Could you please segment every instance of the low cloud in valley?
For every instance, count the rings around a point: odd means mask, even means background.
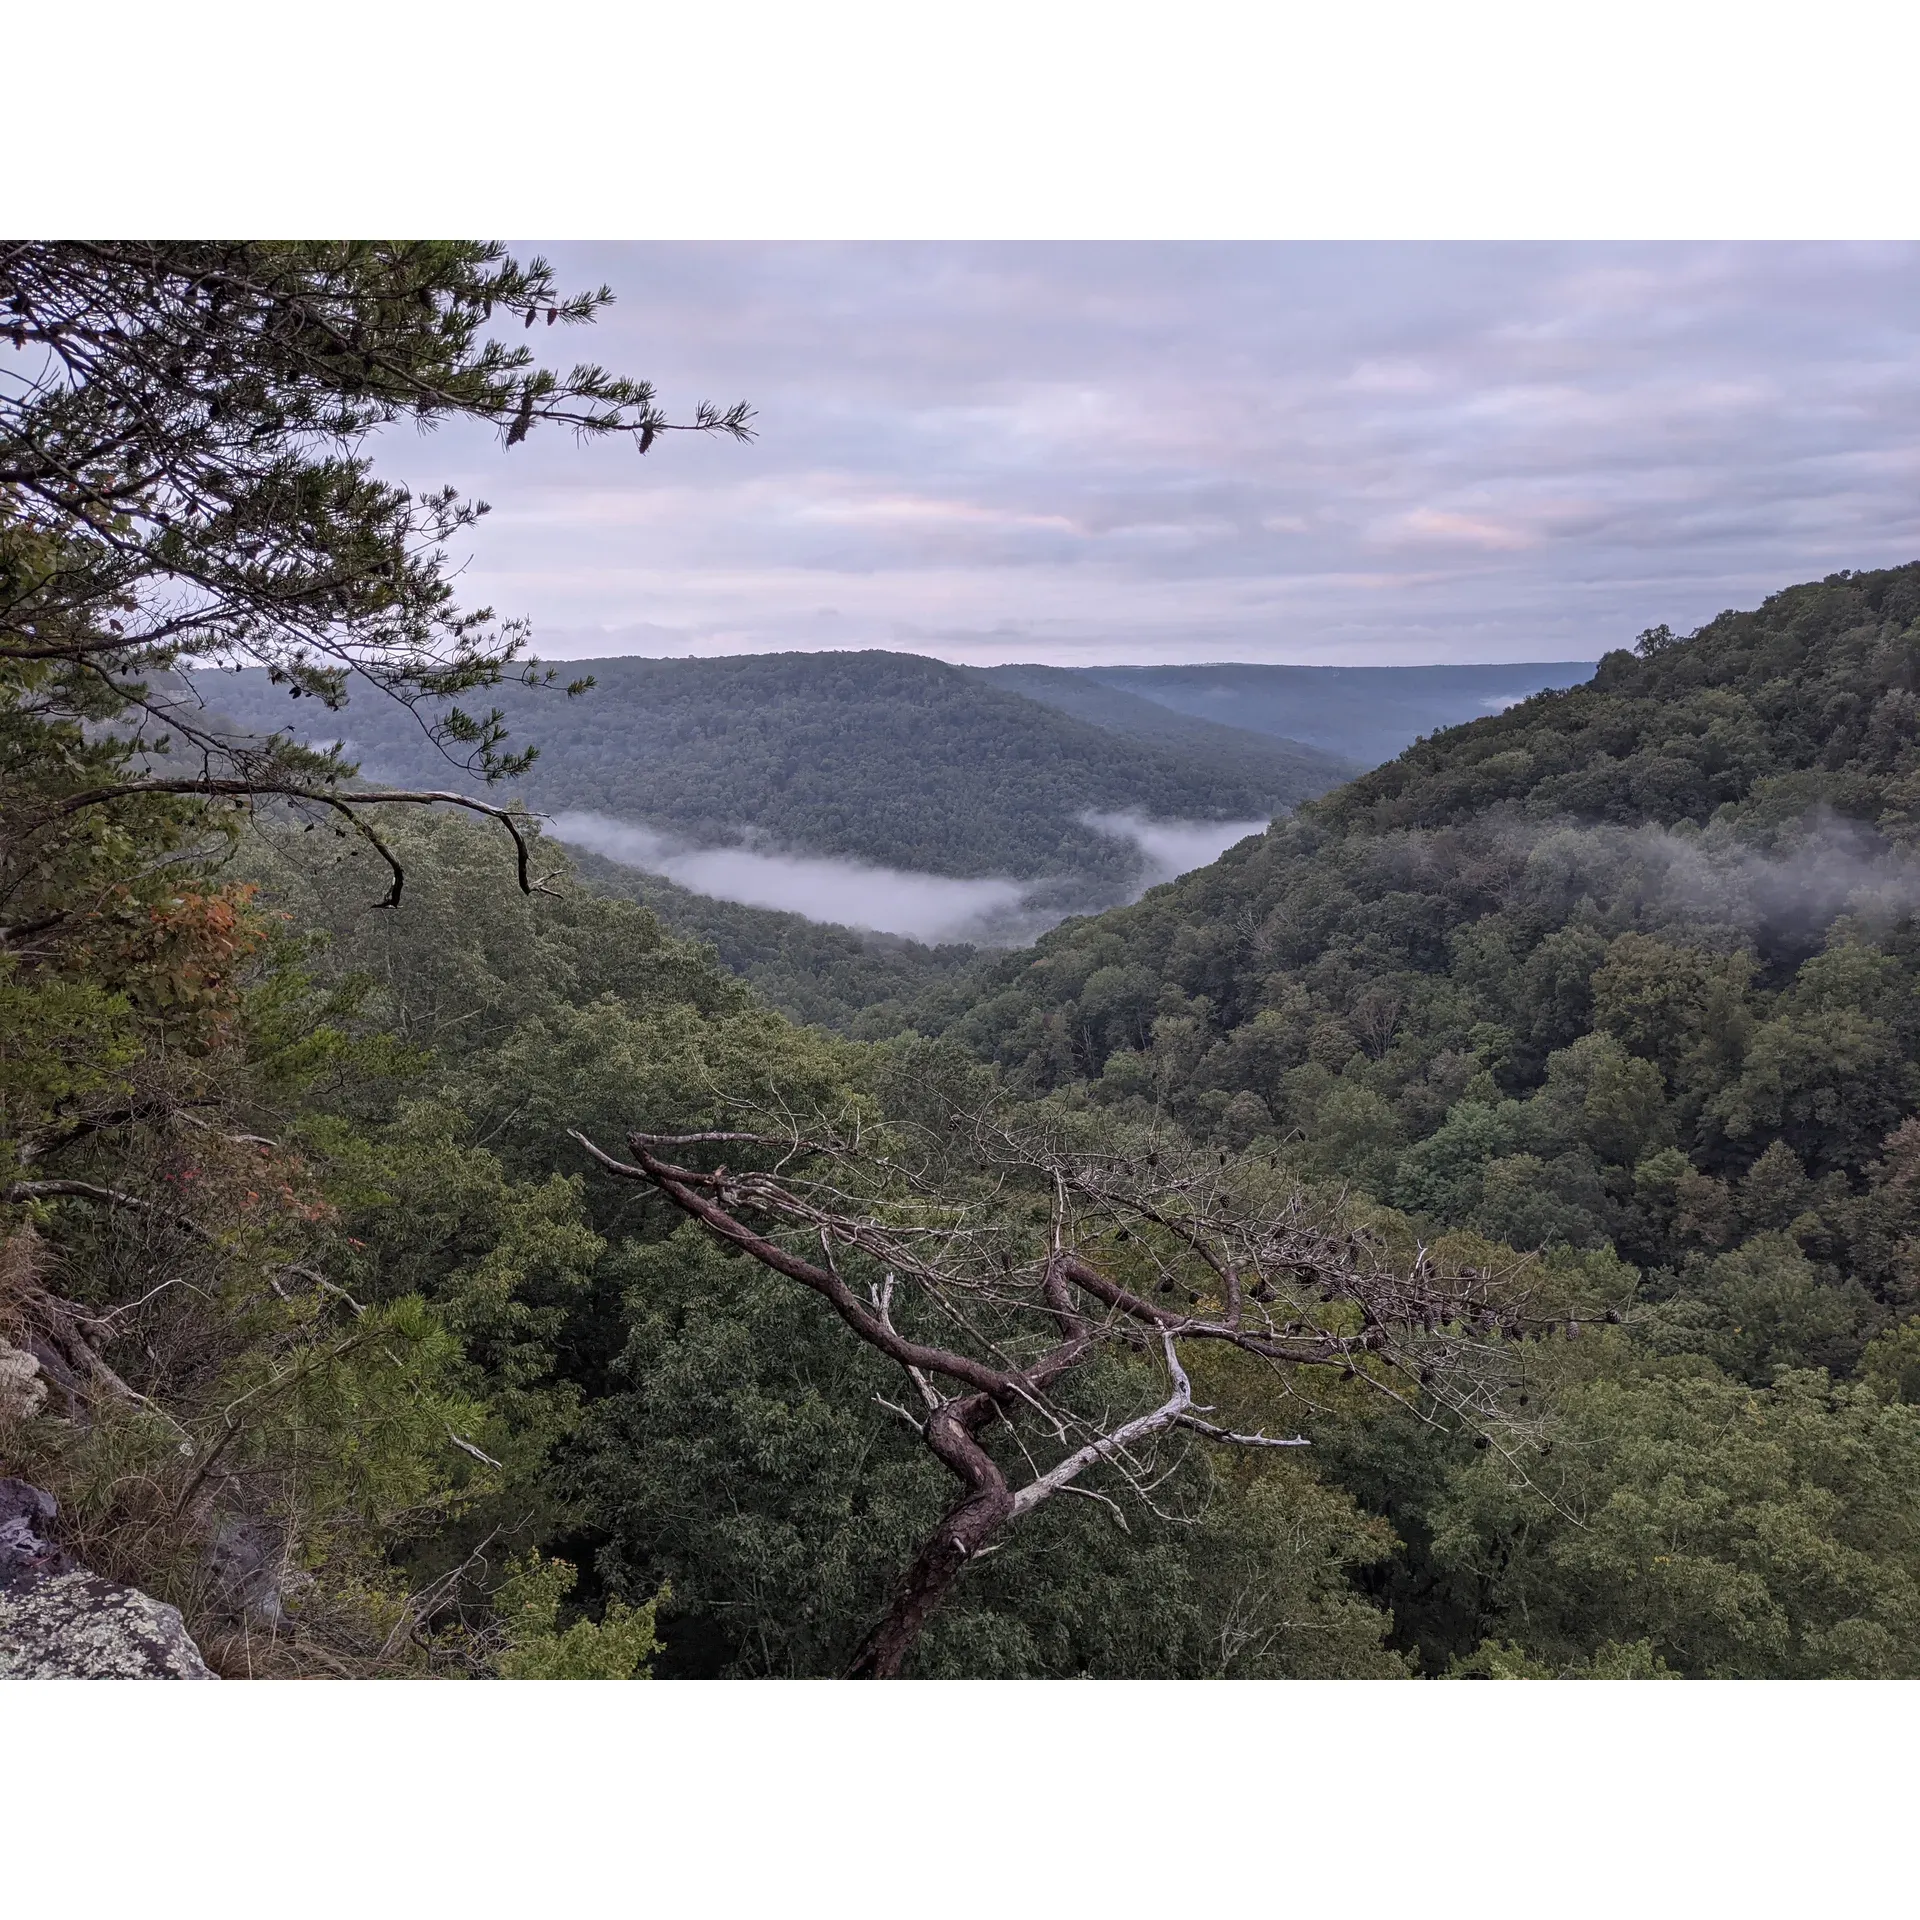
[[[1072,910],[1058,904],[1059,882],[1029,883],[1010,878],[962,878],[904,870],[759,845],[699,846],[656,829],[578,810],[558,813],[545,824],[552,837],[713,898],[801,915],[815,921],[901,935],[930,944],[962,942],[1011,947],[1029,942]],[[1140,872],[1126,899],[1210,861],[1249,833],[1265,830],[1266,820],[1230,822],[1152,821],[1135,814],[1088,814],[1081,819],[1094,830],[1130,841],[1142,855]]]

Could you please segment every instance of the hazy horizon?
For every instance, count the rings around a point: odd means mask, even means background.
[[[683,653],[630,643],[635,637],[661,632],[644,626],[604,631],[543,630],[544,638],[533,650],[543,658],[612,662],[625,659],[711,659],[870,652],[946,660],[944,655],[898,643],[855,641],[831,645],[690,648]],[[1520,674],[1531,668],[1561,668],[1574,665],[1597,666],[1600,654],[1532,659],[1386,662],[1371,660],[1338,661],[1232,658],[1228,657],[1187,659],[1078,657],[1065,663],[1024,657],[990,661],[952,660],[945,664],[995,666],[1061,666],[1087,672],[1125,668],[1176,667],[1186,671],[1226,670],[1253,667],[1282,667],[1332,672],[1361,671],[1396,672],[1427,667],[1465,671],[1482,669]],[[600,642],[602,651],[553,652],[549,643],[555,639]]]

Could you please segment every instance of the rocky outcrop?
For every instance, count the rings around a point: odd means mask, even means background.
[[[136,1589],[116,1584],[76,1565],[50,1535],[58,1507],[50,1495],[19,1480],[0,1480],[0,1679],[213,1679],[177,1610]]]
[[[47,1383],[41,1376],[41,1368],[37,1357],[0,1339],[0,1424],[27,1419],[39,1413],[47,1398]]]
[[[177,1610],[133,1588],[117,1585],[82,1569],[35,1579],[24,1587],[0,1591],[0,1679],[213,1679]]]
[[[68,1571],[72,1564],[68,1555],[50,1539],[50,1527],[59,1510],[52,1495],[16,1479],[0,1479],[0,1591],[38,1576]]]

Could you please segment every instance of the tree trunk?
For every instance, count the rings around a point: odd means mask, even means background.
[[[886,1615],[874,1628],[845,1672],[847,1678],[896,1679],[927,1623],[974,1555],[1004,1524],[1012,1507],[1004,1488],[997,1495],[987,1492],[962,1502],[946,1515],[936,1533],[921,1550],[903,1578]]]
[[[904,1575],[887,1612],[865,1640],[844,1674],[846,1678],[896,1679],[926,1625],[970,1561],[1006,1523],[1013,1510],[1013,1499],[1002,1473],[974,1436],[998,1411],[991,1397],[983,1393],[964,1397],[932,1412],[927,1423],[927,1442],[946,1465],[969,1484],[970,1494],[949,1510]]]

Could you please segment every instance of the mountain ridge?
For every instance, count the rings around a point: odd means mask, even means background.
[[[530,774],[505,788],[542,810],[585,809],[723,845],[757,831],[796,849],[956,877],[1007,876],[1023,880],[1077,874],[1109,892],[1140,870],[1135,850],[1081,818],[1090,813],[1224,821],[1271,815],[1348,777],[1344,763],[1308,750],[1267,757],[1260,775],[1116,734],[921,655],[881,653],[747,656],[698,661],[595,661],[596,686],[576,702],[507,685],[490,693],[516,735],[543,748]],[[374,776],[449,784],[449,770],[407,711],[363,694],[331,720]],[[257,672],[202,677],[204,698],[238,725],[262,731],[311,718]]]
[[[1592,676],[1596,662],[1548,662],[1379,667],[1348,665],[1317,666],[1231,662],[1176,666],[1107,666],[1078,669],[1102,684],[1193,717],[1289,740],[1367,767],[1384,763],[1426,734],[1472,721],[1542,690],[1577,684]]]
[[[1121,736],[1160,748],[1203,756],[1209,763],[1256,786],[1269,783],[1280,789],[1326,771],[1345,779],[1364,771],[1363,765],[1283,735],[1260,732],[1194,715],[1108,684],[1093,671],[1036,664],[1011,664],[970,670],[995,685]]]

